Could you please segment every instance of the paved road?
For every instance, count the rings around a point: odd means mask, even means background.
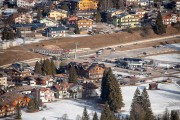
[[[78,53],[78,57],[83,57],[95,55],[95,52],[100,49],[113,48],[115,48],[121,46],[126,46],[138,44],[147,43],[152,42],[165,40],[163,41],[167,40],[166,41],[170,39],[171,39],[173,40],[179,38],[180,40],[180,34],[176,35],[173,35],[159,38],[147,39],[139,41],[126,43],[116,45],[104,47],[103,48],[99,48],[91,50],[87,51],[89,52],[86,52],[82,53],[84,52]],[[171,38],[175,38],[173,39]]]

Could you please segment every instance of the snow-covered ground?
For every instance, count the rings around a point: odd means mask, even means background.
[[[60,118],[64,115],[62,114],[66,114],[68,115],[68,119],[72,120],[76,120],[77,116],[77,115],[82,116],[84,107],[86,106],[87,108],[88,113],[91,118],[92,118],[95,111],[97,112],[98,116],[100,116],[100,113],[101,111],[97,104],[94,104],[90,102],[88,102],[84,100],[59,100],[59,101],[51,103],[46,103],[47,107],[47,110],[44,110],[39,112],[33,113],[29,113],[22,111],[22,116],[23,120],[32,120],[33,117],[33,120],[42,120],[43,116],[44,118],[45,116],[46,120],[57,120],[57,118]]]
[[[161,61],[168,62],[173,62],[180,63],[180,54],[163,54],[161,55],[149,56],[145,58]]]
[[[22,116],[23,120],[32,120],[41,120],[44,116],[46,119],[47,120],[57,120],[58,117],[62,117],[63,114],[67,114],[69,119],[75,120],[78,114],[79,115],[81,116],[83,112],[84,106],[86,106],[89,114],[92,118],[92,112],[93,114],[95,110],[98,114],[99,117],[100,115],[101,110],[100,107],[98,105],[93,103],[89,101],[81,100],[59,100],[59,101],[51,103],[46,103],[47,107],[47,110],[39,111],[41,112],[31,113],[27,113],[23,111],[22,114]],[[176,109],[180,109],[180,87],[172,83],[168,84],[159,84],[159,86],[160,90],[148,90],[148,92],[150,99],[152,109],[155,115],[159,114],[163,112],[164,112],[165,108],[168,108],[169,110]],[[133,96],[137,86],[123,86],[125,87],[121,87],[122,91],[123,98],[125,105],[123,108],[124,111],[123,114],[129,114],[131,104]],[[142,91],[145,86],[146,88],[148,84],[144,84],[139,86],[138,87]]]
[[[172,83],[170,84],[159,84],[158,87],[161,90],[148,90],[148,92],[151,104],[152,110],[153,111],[155,115],[160,114],[163,112],[164,112],[165,108],[168,108],[169,110],[176,109],[180,109],[180,87]],[[125,105],[125,107],[123,108],[125,111],[124,113],[128,114],[129,113],[132,100],[134,93],[137,87],[137,86],[124,86],[126,87],[122,87],[122,92],[123,98]],[[138,88],[142,90],[145,87],[147,87],[147,84],[139,86],[138,87]]]

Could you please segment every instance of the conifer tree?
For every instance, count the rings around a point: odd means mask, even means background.
[[[35,72],[37,74],[42,74],[42,69],[41,64],[37,61],[35,65],[34,73]]]
[[[169,120],[180,120],[179,117],[178,112],[176,110],[172,110],[171,113],[171,119]]]
[[[162,120],[170,120],[170,117],[168,109],[166,108],[162,118]]]
[[[52,75],[55,74],[56,74],[56,67],[52,59],[51,61],[51,69]]]
[[[16,119],[21,119],[21,110],[19,102],[18,101],[16,108]]]
[[[77,74],[76,70],[74,66],[72,66],[69,71],[69,83],[75,83],[77,79]]]
[[[145,113],[145,120],[154,120],[154,117],[152,112],[151,105],[149,98],[149,96],[145,88],[144,89],[142,93],[142,100],[143,104],[142,102]]]
[[[156,35],[157,34],[161,34],[166,33],[166,31],[165,27],[163,23],[161,12],[159,11],[156,19],[155,30]]]
[[[64,10],[69,11],[69,6],[68,8],[67,4],[64,3],[60,8]]]
[[[117,112],[117,110],[122,108],[124,105],[122,98],[121,90],[117,80],[116,79],[114,75],[115,74],[113,74],[111,69],[109,69],[107,78],[109,82],[109,90],[108,101],[107,101],[111,110],[114,112]]]
[[[131,106],[130,115],[130,120],[144,120],[145,118],[145,112],[142,105],[143,101],[142,103],[142,97],[138,88],[137,88],[134,94],[134,95]]]
[[[13,32],[12,29],[8,28],[9,27],[4,27],[1,33],[2,34],[1,37],[2,40],[12,40],[16,37],[15,36]]]
[[[80,31],[78,25],[76,23],[74,33],[76,34],[80,34]]]
[[[120,87],[115,77],[112,72],[113,71],[109,68],[110,69],[105,70],[102,80],[101,89],[101,97],[104,102],[108,101],[106,102],[109,104],[110,108],[113,112],[117,112],[118,109],[122,109],[120,108],[123,107],[124,104],[123,103],[121,91]]]
[[[21,32],[18,28],[16,32],[16,37],[19,38],[21,38]]]
[[[86,107],[84,107],[83,116],[82,114],[82,119],[80,120],[89,120],[89,117]]]
[[[100,120],[115,120],[114,114],[110,109],[107,103],[106,103],[102,111],[101,115]]]
[[[96,22],[101,22],[101,16],[100,12],[96,12],[98,13],[95,15]]]
[[[41,20],[42,16],[42,12],[40,8],[38,8],[37,13],[37,19],[40,20]]]
[[[99,120],[96,112],[95,111],[93,118],[93,120]]]
[[[52,73],[51,64],[49,60],[50,59],[47,59],[43,61],[43,71],[45,74],[46,75],[51,75]]]
[[[101,85],[101,97],[102,101],[106,102],[108,97],[109,92],[109,88],[108,90],[109,87],[108,84],[109,86],[107,78],[108,73],[107,75],[108,71],[108,69],[106,69],[103,74]]]
[[[39,104],[37,100],[33,98],[32,98],[28,104],[27,109],[30,113],[31,112],[38,111],[39,109]]]

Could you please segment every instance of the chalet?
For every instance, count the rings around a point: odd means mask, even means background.
[[[22,84],[22,85],[26,85],[35,86],[36,85],[36,81],[34,77],[32,76],[28,76],[24,78],[23,77]]]
[[[105,69],[105,65],[103,64],[93,63],[93,65],[92,63],[90,67],[89,65],[89,68],[85,71],[87,71],[86,74],[87,78],[94,79],[100,79],[104,76],[103,75]]]
[[[20,71],[16,69],[8,69],[5,71],[7,74],[7,75],[13,78],[17,77],[21,77],[22,75]]]
[[[45,29],[45,33],[47,37],[65,37],[66,35],[66,31],[65,27],[61,26],[57,27],[49,27]]]
[[[40,98],[43,103],[46,102],[51,102],[55,100],[54,91],[53,91],[48,88],[41,88],[40,91]]]
[[[68,82],[68,75],[66,74],[55,74],[53,79],[55,79],[53,80],[57,83],[55,84],[60,84],[66,82]]]
[[[7,81],[7,74],[3,72],[0,72],[0,86],[8,87],[6,86],[8,86]]]
[[[158,88],[158,83],[150,83],[149,86],[149,90],[157,90]]]
[[[70,64],[69,62],[68,69],[72,66],[75,66],[77,73],[79,76],[94,80],[96,80],[102,78],[104,70],[105,70],[105,66],[104,64],[92,63],[92,64],[88,62],[79,63],[73,62],[71,62]],[[83,82],[85,80],[89,81],[90,80],[84,79],[83,78]]]
[[[53,80],[52,76],[40,76],[42,77],[37,77],[36,80],[36,85],[41,85],[43,87],[52,87],[53,85],[54,80]]]
[[[80,0],[78,4],[78,10],[82,11],[86,10],[90,10],[88,11],[93,10],[97,10],[98,5],[97,7],[98,3],[98,1],[94,0]]]
[[[171,25],[171,15],[170,14],[166,15],[168,14],[162,16],[164,26],[165,25]]]
[[[84,28],[92,29],[93,25],[93,20],[86,18],[81,18],[83,19],[79,19],[77,22],[79,29]]]
[[[74,85],[69,88],[70,96],[70,97],[74,99],[81,98],[82,98],[83,89],[81,85],[77,84]]]
[[[17,23],[20,24],[32,23],[33,21],[33,14],[31,13],[20,13],[20,15],[19,13],[17,17],[15,17],[14,22],[16,25]]]
[[[78,17],[76,16],[70,16],[68,19],[67,24],[73,25],[77,23],[76,22],[78,19]]]
[[[82,84],[83,88],[83,98],[96,97],[98,95],[96,90],[99,88],[93,83],[89,82],[90,83],[84,83]]]
[[[53,90],[55,91],[55,97],[58,98],[70,98],[70,94],[68,90],[69,90],[69,89],[72,85],[72,84],[65,82],[67,83],[63,83],[59,84],[53,86]]]
[[[171,25],[173,23],[177,23],[179,21],[178,18],[178,14],[167,13],[162,15],[163,23],[165,25]]]
[[[27,106],[28,102],[29,104],[30,98],[27,97],[21,94],[17,93],[13,91],[14,92],[8,92],[0,96],[0,117],[8,116],[16,114],[15,113],[17,104],[19,101],[20,106]]]
[[[32,71],[28,70],[20,70],[22,71],[15,69],[10,69],[6,70],[7,75],[11,77],[12,78],[25,78],[23,77],[31,76],[32,75]]]

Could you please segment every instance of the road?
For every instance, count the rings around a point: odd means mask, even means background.
[[[163,37],[159,38],[147,39],[139,41],[126,43],[116,45],[104,47],[90,50],[86,52],[77,53],[80,58],[89,56],[96,55],[95,52],[99,50],[100,49],[114,48],[121,47],[119,46],[124,47],[125,47],[133,45],[138,45],[146,43],[157,42],[169,41],[174,40],[178,40],[180,43],[180,34],[176,35],[175,35]]]

